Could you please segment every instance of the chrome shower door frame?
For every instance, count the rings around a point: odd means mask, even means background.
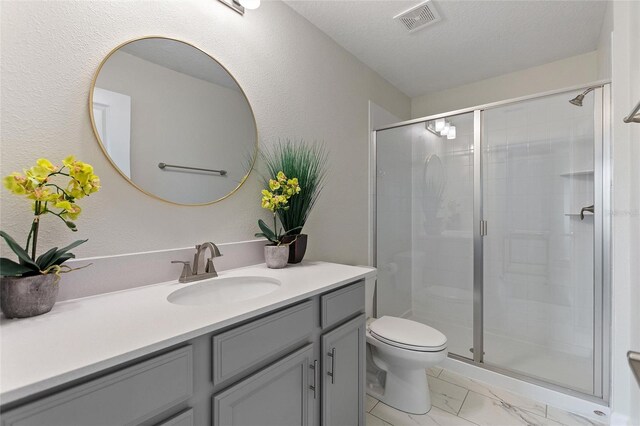
[[[392,124],[373,131],[373,164],[377,165],[376,150],[377,132],[452,116],[474,112],[473,184],[474,188],[473,205],[473,252],[473,359],[457,354],[448,354],[451,358],[514,378],[588,400],[599,402],[609,402],[610,392],[611,301],[611,282],[610,271],[611,237],[610,202],[611,168],[610,81],[602,80],[586,85],[582,85],[536,94],[428,116]],[[588,394],[493,365],[484,363],[484,334],[483,235],[487,230],[487,224],[483,221],[482,140],[483,114],[485,110],[519,102],[586,89],[594,88],[594,203],[595,207],[594,224],[594,338],[593,394]],[[377,246],[377,212],[375,207],[373,215],[373,266],[377,266],[376,250]],[[377,191],[373,190],[373,205],[377,206]],[[374,312],[377,311],[377,300],[374,300]],[[374,181],[373,188],[377,187]]]
[[[473,322],[473,362],[479,365],[483,362],[484,350],[484,294],[483,279],[484,275],[483,264],[484,260],[483,255],[483,242],[482,238],[486,231],[486,225],[483,218],[482,152],[482,127],[483,111],[478,109],[474,111],[474,123],[473,182],[474,188],[473,207],[474,227],[473,242]]]

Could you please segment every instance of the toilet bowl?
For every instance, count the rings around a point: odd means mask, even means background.
[[[426,369],[443,362],[447,355],[447,343],[446,336],[434,328],[411,320],[389,316],[384,316],[378,319],[369,319],[367,326],[366,335],[367,349],[371,355],[371,360],[379,370],[383,372],[384,380],[377,388],[367,383],[367,393],[386,404],[403,411],[414,414],[426,414],[431,408],[431,399],[427,380]]]

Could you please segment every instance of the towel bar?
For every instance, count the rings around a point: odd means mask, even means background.
[[[226,176],[227,172],[226,170],[220,170],[201,168],[184,166],[168,164],[162,162],[158,164],[159,169],[164,169],[168,167],[171,168],[187,169],[190,170],[203,171],[217,173],[222,176]]]

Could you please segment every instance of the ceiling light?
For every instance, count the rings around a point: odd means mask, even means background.
[[[435,131],[437,132],[441,132],[445,125],[445,119],[436,119],[435,122]]]
[[[440,133],[442,136],[447,135],[448,132],[450,127],[450,123],[445,121],[444,127],[443,128],[440,132]]]

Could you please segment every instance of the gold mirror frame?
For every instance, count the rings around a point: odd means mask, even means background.
[[[131,39],[120,44],[110,51],[106,57],[101,61],[92,79],[89,95],[89,109],[91,124],[95,137],[102,151],[107,159],[120,175],[131,185],[143,193],[155,199],[175,205],[184,206],[204,206],[213,204],[224,200],[237,192],[240,187],[245,183],[253,169],[257,160],[259,144],[257,124],[254,111],[248,98],[242,87],[230,71],[223,65],[205,51],[190,43],[185,41],[169,37],[154,35]],[[225,70],[238,87],[245,99],[253,117],[256,142],[250,167],[247,173],[233,190],[219,199],[204,203],[196,203],[192,204],[180,203],[163,198],[149,192],[142,188],[134,182],[117,166],[108,153],[100,137],[96,127],[93,109],[93,99],[95,86],[99,75],[104,65],[114,53],[124,46],[140,40],[157,39],[155,38],[179,42],[198,50],[207,56]]]

